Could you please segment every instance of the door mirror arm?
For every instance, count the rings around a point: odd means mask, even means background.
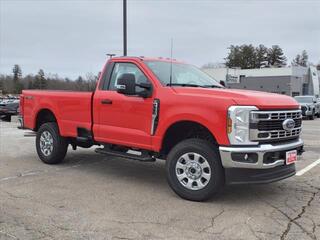
[[[152,85],[149,83],[139,83],[141,84],[136,84],[136,86],[137,86],[144,89],[149,90],[153,89],[152,88]]]
[[[138,96],[144,98],[148,98],[152,96],[152,91],[150,90],[144,90],[142,91],[137,93]]]

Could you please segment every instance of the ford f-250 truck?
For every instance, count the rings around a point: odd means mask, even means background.
[[[159,58],[129,57],[114,57],[107,62],[99,79],[95,92],[44,91],[24,90],[21,97],[21,128],[31,129],[36,132],[36,149],[40,159],[46,164],[56,164],[64,159],[68,146],[89,148],[94,145],[101,146],[96,149],[98,153],[144,161],[153,161],[157,158],[166,160],[166,171],[168,183],[175,192],[183,198],[196,201],[203,201],[219,192],[225,184],[254,183],[267,183],[283,179],[294,175],[297,156],[303,152],[303,143],[300,138],[301,128],[301,111],[297,102],[291,97],[263,92],[227,89],[194,66],[174,60]]]

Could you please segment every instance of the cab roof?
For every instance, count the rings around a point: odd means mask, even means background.
[[[160,57],[155,57],[135,56],[116,56],[118,57],[113,57],[110,59],[133,60],[138,60],[136,59],[143,61],[154,61],[167,62],[180,63],[184,63],[186,62],[179,61],[175,59]]]

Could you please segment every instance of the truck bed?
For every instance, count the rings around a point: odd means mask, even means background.
[[[92,122],[92,99],[93,93],[91,92],[58,91],[36,90],[25,90],[22,92],[23,100],[23,104],[22,108],[24,119],[24,127],[31,129],[36,129],[36,119],[44,108],[48,108],[56,117],[59,127],[60,133],[62,136],[73,137],[77,136],[77,127],[85,128],[90,130]]]

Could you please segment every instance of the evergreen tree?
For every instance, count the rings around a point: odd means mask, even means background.
[[[255,68],[259,68],[267,66],[267,55],[268,51],[267,47],[266,47],[262,44],[261,43],[258,47],[257,46],[255,50],[256,52],[256,59]]]
[[[36,76],[35,80],[33,84],[33,88],[36,89],[46,89],[47,87],[47,80],[45,79],[45,75],[43,70],[41,68]]]
[[[0,79],[0,95],[3,94],[4,90],[4,84],[2,79]]]
[[[296,65],[294,66],[300,65],[301,58],[300,54],[297,54],[293,61],[292,60],[292,65]]]
[[[268,48],[261,44],[257,47],[255,47],[251,44],[247,45],[248,44],[244,44],[240,46],[231,45],[229,48],[229,52],[225,60],[225,65],[232,68],[237,67],[241,67],[239,68],[246,69],[259,68],[267,66],[276,66],[280,67],[286,65],[286,58],[283,53],[282,49],[277,45],[272,46],[272,48]]]
[[[307,50],[303,50],[301,55],[299,54],[298,53],[292,62],[292,65],[301,66],[307,67],[308,63],[308,55],[306,51]]]
[[[255,48],[251,44],[249,45],[244,45],[240,46],[241,56],[241,63],[240,67],[243,69],[250,69],[255,68],[256,62],[256,55]]]
[[[301,57],[301,60],[300,65],[306,67],[308,63],[308,55],[306,51],[307,50],[303,50]]]
[[[287,60],[285,56],[284,55],[283,50],[277,45],[273,45],[272,48],[268,49],[267,57],[268,65],[268,66],[272,66],[281,67],[286,65],[286,60]]]
[[[231,52],[229,52],[227,57],[224,59],[226,60],[225,64],[226,66],[231,68],[232,67],[240,67],[242,59],[241,58],[241,51],[240,46],[236,46],[232,45],[228,48],[229,50]]]
[[[22,71],[19,65],[17,64],[15,64],[12,70],[13,74],[13,92],[14,94],[18,94],[21,93],[22,89],[22,84],[20,83],[20,79],[22,76]]]

